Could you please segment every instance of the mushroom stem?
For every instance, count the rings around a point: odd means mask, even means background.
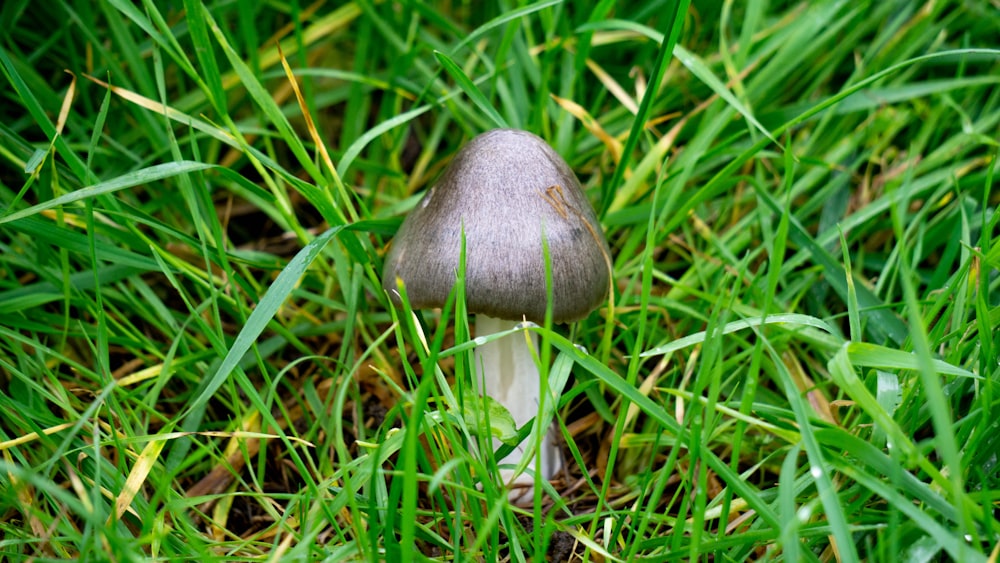
[[[511,414],[519,429],[538,414],[541,394],[541,381],[538,369],[531,352],[531,347],[537,348],[537,335],[529,331],[526,336],[532,340],[530,348],[524,334],[513,334],[476,347],[477,381],[484,383],[484,390],[486,394],[502,404]],[[542,479],[550,480],[561,466],[561,453],[557,445],[557,434],[554,428],[549,428],[541,442],[541,467],[536,469],[531,438],[521,444],[499,463],[518,465],[527,454],[532,458],[527,467],[538,470]],[[527,474],[516,475],[515,470],[501,470],[504,482],[514,487],[510,496],[510,500],[517,500],[531,496],[533,477]],[[499,319],[480,314],[476,318],[476,335],[482,337],[513,328],[518,322]],[[494,439],[494,449],[501,443]]]

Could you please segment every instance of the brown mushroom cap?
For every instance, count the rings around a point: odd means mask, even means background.
[[[401,225],[384,263],[383,286],[395,299],[396,277],[403,280],[411,305],[416,309],[442,307],[455,282],[459,265],[463,228],[465,236],[466,305],[469,311],[501,319],[543,321],[546,308],[546,280],[542,238],[543,229],[548,242],[552,274],[553,322],[575,321],[587,315],[606,298],[609,286],[610,249],[592,208],[574,174],[563,159],[538,136],[521,130],[497,129],[476,136],[457,153],[436,184],[426,194]]]

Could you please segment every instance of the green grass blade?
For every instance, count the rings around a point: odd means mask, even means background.
[[[163,163],[129,173],[117,178],[75,190],[45,202],[34,205],[26,209],[0,216],[0,225],[28,217],[53,208],[71,203],[93,198],[100,195],[112,193],[124,189],[196,171],[215,168],[215,165],[189,161]]]
[[[455,62],[444,53],[436,51],[434,55],[444,69],[456,82],[458,86],[474,103],[478,107],[480,111],[492,121],[493,125],[499,128],[505,128],[509,127],[506,121],[492,105],[475,84]]]
[[[189,413],[199,411],[227,379],[266,328],[295,287],[301,277],[328,244],[345,228],[335,227],[323,233],[301,249],[282,271],[272,284],[250,316],[232,344],[219,366],[206,381],[199,395],[193,398],[185,410]]]

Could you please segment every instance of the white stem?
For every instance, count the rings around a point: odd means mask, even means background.
[[[541,382],[538,370],[531,352],[531,347],[537,348],[537,335],[530,332],[513,334],[476,347],[475,356],[477,381],[485,384],[485,393],[506,407],[519,428],[538,415],[541,395]],[[561,466],[561,453],[558,447],[556,429],[551,427],[544,434],[541,446],[541,467],[537,469],[543,480],[551,479]],[[476,337],[485,336],[513,328],[517,322],[498,319],[479,314],[476,318]],[[502,474],[506,483],[512,480],[516,487],[510,495],[511,501],[530,497],[533,478],[525,474],[517,475],[511,470],[504,470]],[[524,457],[530,455],[532,461],[526,466],[535,469],[533,450],[534,441],[529,437],[499,463],[519,465]],[[499,447],[499,441],[494,440],[494,448]],[[530,348],[525,335],[532,341]],[[547,404],[547,411],[553,405]],[[555,401],[549,397],[548,402]]]

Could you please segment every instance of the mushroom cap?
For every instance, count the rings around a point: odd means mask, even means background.
[[[418,309],[442,307],[455,283],[460,260],[463,229],[465,238],[465,292],[468,312],[504,319],[543,322],[546,308],[546,278],[542,236],[547,237],[551,267],[554,323],[570,322],[586,316],[606,298],[609,288],[610,250],[594,212],[570,166],[543,140],[530,132],[498,128],[475,137],[459,151],[438,180],[402,223],[384,263],[383,286],[396,300],[396,277],[403,280],[411,306]]]

